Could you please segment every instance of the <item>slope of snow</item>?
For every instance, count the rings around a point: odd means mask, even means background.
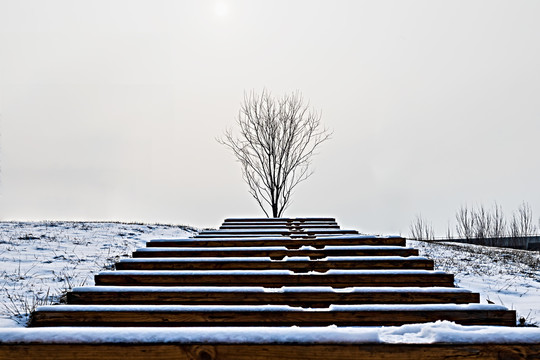
[[[471,290],[480,294],[482,303],[495,303],[517,311],[517,317],[527,324],[540,324],[540,252],[533,251],[499,248],[468,244],[457,243],[425,242],[408,240],[408,245],[419,249],[420,255],[425,256],[434,260],[436,269],[455,274],[455,282],[457,286]]]
[[[59,302],[61,293],[74,287],[94,284],[93,275],[106,268],[112,269],[114,263],[123,258],[127,258],[137,248],[143,246],[149,239],[163,237],[189,237],[195,229],[182,226],[87,222],[0,222],[0,326],[14,325],[13,320],[21,324],[25,324],[27,314],[36,306]]]

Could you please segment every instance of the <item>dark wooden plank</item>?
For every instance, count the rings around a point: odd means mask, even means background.
[[[399,326],[405,324],[431,322],[439,320],[448,320],[464,325],[486,325],[515,326],[515,311],[509,310],[419,310],[325,311],[316,310],[290,311],[239,311],[233,310],[197,311],[192,308],[187,311],[158,311],[131,310],[117,311],[113,310],[103,311],[87,311],[83,310],[59,311],[35,311],[32,315],[30,327],[58,326],[127,326],[131,327],[146,326],[179,326],[183,327],[198,326],[326,326],[332,325],[345,326]]]
[[[321,261],[311,261],[307,260],[299,261],[265,261],[249,260],[253,258],[247,258],[243,261],[228,261],[227,258],[216,258],[212,261],[208,258],[199,261],[195,260],[183,261],[179,259],[170,258],[157,261],[147,261],[151,259],[142,259],[139,261],[132,259],[124,260],[116,263],[116,270],[289,270],[302,273],[313,271],[325,272],[332,269],[350,269],[354,270],[367,269],[419,269],[432,270],[434,265],[433,260],[403,257],[399,258],[382,258],[384,259],[369,258],[365,260]]]
[[[152,240],[146,243],[146,247],[227,247],[242,246],[246,247],[277,246],[284,246],[290,249],[297,249],[303,246],[312,246],[316,248],[322,248],[325,246],[330,246],[345,245],[349,246],[360,245],[387,246],[406,246],[406,239],[401,237],[351,236],[345,237],[334,237],[306,239],[293,239],[285,237],[281,238],[255,238],[233,239],[229,238],[211,239],[190,238],[184,239],[168,239]]]
[[[320,226],[328,226],[332,227],[339,226],[336,222],[288,222],[285,221],[281,222],[225,222],[220,226],[247,226],[251,227],[260,226],[264,227],[267,226],[297,226],[301,227]]]
[[[290,222],[297,222],[301,223],[306,222],[336,222],[336,218],[318,217],[309,217],[305,218],[226,218],[223,223],[234,222],[244,222],[248,223],[253,222],[267,222],[269,223],[274,222],[284,222],[282,221]]]
[[[313,224],[305,225],[287,224],[283,224],[277,223],[279,224],[252,225],[238,225],[234,224],[230,225],[229,224],[220,226],[220,230],[250,229],[262,229],[260,230],[273,229],[285,230],[294,229],[320,229],[318,228],[327,229],[337,229],[341,228],[337,225],[325,224]]]
[[[116,359],[145,360],[149,359],[168,360],[263,360],[274,359],[291,360],[302,359],[325,360],[352,360],[371,359],[394,360],[412,360],[469,359],[473,360],[526,359],[540,359],[540,344],[514,343],[506,344],[480,343],[464,344],[389,344],[385,343],[375,344],[270,344],[231,344],[155,343],[145,344],[101,343],[97,344],[79,343],[47,344],[35,343],[33,344],[0,344],[0,358],[5,359],[78,360],[103,360]]]
[[[376,247],[371,248],[367,247],[360,249],[341,249],[337,248],[333,249],[305,250],[275,250],[262,248],[244,249],[240,250],[233,248],[216,249],[200,248],[195,248],[177,249],[173,248],[155,249],[154,248],[140,249],[133,253],[133,258],[191,257],[189,258],[202,257],[269,257],[276,260],[282,259],[286,256],[292,257],[295,256],[306,256],[315,259],[321,259],[330,256],[418,256],[418,250],[410,248],[398,248],[388,247],[387,249]]]
[[[326,235],[337,235],[358,234],[358,231],[354,230],[336,229],[315,229],[307,228],[296,231],[291,229],[263,229],[241,230],[204,230],[198,233],[197,237],[203,237],[222,236],[224,235],[233,237],[237,236],[254,235],[265,235],[270,236],[281,235],[285,236],[291,234]]]
[[[206,273],[188,272],[183,273],[167,272],[163,274],[140,271],[119,271],[105,272],[95,275],[95,285],[111,285],[124,286],[137,285],[146,286],[150,285],[157,286],[258,286],[272,287],[293,286],[322,286],[345,287],[363,286],[378,287],[386,286],[409,287],[454,287],[454,275],[450,274],[434,272],[409,270],[405,273],[397,273],[391,274],[386,272],[359,274],[322,274],[318,275],[298,274],[283,275],[265,274],[216,274],[217,272],[210,274]]]
[[[260,292],[250,291],[216,291],[209,288],[205,291],[196,291],[192,289],[183,290],[173,289],[169,291],[153,291],[145,290],[127,291],[130,289],[109,291],[105,287],[99,291],[72,291],[67,293],[67,303],[72,304],[110,304],[199,305],[286,305],[306,307],[327,307],[333,304],[426,304],[453,303],[458,304],[479,303],[479,293],[449,291],[444,292],[438,291],[382,291],[350,292],[344,293],[329,291]]]
[[[264,238],[271,237],[282,236],[281,234],[274,235],[260,234],[245,234],[243,235],[234,235],[233,238]],[[219,234],[217,235],[196,235],[192,238],[199,239],[227,239],[232,237],[226,234]],[[303,238],[316,238],[315,234],[288,234],[283,236],[294,238],[292,237]]]

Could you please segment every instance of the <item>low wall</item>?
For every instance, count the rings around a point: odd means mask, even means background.
[[[466,243],[481,245],[485,246],[502,247],[529,250],[533,250],[540,251],[540,236],[527,236],[525,237],[507,237],[493,238],[457,239],[449,239],[437,240],[440,241],[444,241]]]

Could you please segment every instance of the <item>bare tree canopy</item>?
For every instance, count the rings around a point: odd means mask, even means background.
[[[534,224],[532,210],[527,202],[523,202],[512,216],[511,220],[508,225],[501,206],[495,202],[492,210],[488,209],[481,205],[469,209],[467,206],[462,206],[456,214],[457,223],[456,228],[459,237],[470,239],[477,239],[494,238],[507,236],[514,237],[519,237],[530,236],[536,234],[538,230]]]
[[[319,145],[330,138],[331,133],[321,126],[321,113],[314,112],[304,100],[299,92],[285,95],[280,98],[275,98],[265,89],[260,95],[253,92],[245,95],[237,120],[240,132],[236,135],[230,130],[226,131],[223,138],[217,140],[232,150],[242,167],[243,177],[249,187],[249,191],[263,210],[267,217],[281,217],[285,209],[290,205],[293,189],[301,182],[310,177],[313,173],[310,167],[312,156]]]
[[[462,205],[455,215],[456,221],[455,227],[458,238],[469,239],[490,239],[507,237],[516,238],[533,236],[537,236],[540,228],[534,224],[534,219],[532,209],[528,203],[523,202],[513,214],[512,218],[508,222],[503,212],[502,206],[494,202],[494,206],[490,209],[481,204],[476,206],[472,206]],[[432,225],[420,216],[417,216],[410,225],[411,238],[421,240],[434,238]],[[446,239],[453,239],[453,234],[449,225],[447,232]]]

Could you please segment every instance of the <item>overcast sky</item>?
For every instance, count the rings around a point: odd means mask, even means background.
[[[443,234],[461,204],[500,204],[508,215],[526,200],[540,217],[540,1],[379,1],[232,1],[131,1],[40,1],[0,0],[0,220],[116,220],[173,223],[216,227],[225,217],[263,216],[243,183],[239,166],[229,151],[214,140],[234,124],[245,91],[266,89],[277,95],[299,90],[315,109],[322,111],[322,122],[334,131],[333,138],[321,147],[314,161],[315,175],[298,187],[287,216],[333,216],[344,226],[372,233],[407,234],[411,220],[419,213],[433,222],[436,231]]]

